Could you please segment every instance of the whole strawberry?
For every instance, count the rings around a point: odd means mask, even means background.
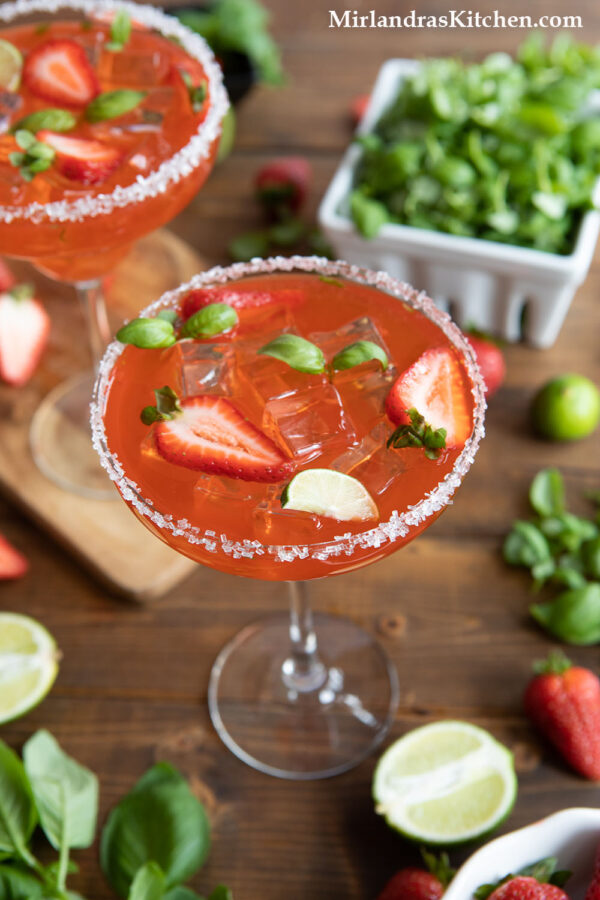
[[[439,859],[423,849],[421,853],[428,868],[407,867],[396,873],[384,887],[376,900],[440,900],[454,874],[454,870],[450,868],[447,854],[442,854]]]
[[[302,157],[289,156],[275,159],[263,166],[258,172],[255,179],[255,185],[257,196],[271,217],[277,220],[286,219],[291,213],[297,213],[304,203],[307,195],[312,177],[311,167],[308,161]]]
[[[532,722],[556,747],[570,766],[589,780],[600,780],[600,679],[589,669],[575,666],[561,653],[554,653],[545,661],[536,663],[534,670],[536,674],[527,687],[524,698],[525,710]]]
[[[541,883],[533,877],[527,876],[517,876],[501,885],[490,894],[488,900],[568,900],[568,895],[558,886],[547,883]]]
[[[506,367],[503,353],[496,343],[480,335],[471,334],[466,336],[474,350],[481,373],[486,386],[485,394],[488,399],[497,391],[504,381],[506,373]]]
[[[591,881],[585,895],[585,900],[600,900],[600,846],[596,854],[594,873]]]

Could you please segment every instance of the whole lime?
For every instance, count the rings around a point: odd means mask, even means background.
[[[570,373],[556,377],[545,384],[538,392],[534,398],[532,406],[532,417],[535,430],[543,437],[556,441],[569,441],[576,440],[589,436],[596,428],[600,420],[600,392],[595,384],[585,376]]]

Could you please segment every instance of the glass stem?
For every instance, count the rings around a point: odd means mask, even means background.
[[[81,304],[87,325],[88,336],[94,370],[97,370],[100,361],[111,338],[111,334],[108,319],[101,279],[76,283],[75,288]]]
[[[321,689],[327,680],[327,668],[319,658],[316,634],[314,628],[313,616],[307,593],[307,586],[305,582],[288,582],[290,601],[290,631],[291,653],[284,663],[282,669],[283,681],[288,689],[297,692],[306,693]]]

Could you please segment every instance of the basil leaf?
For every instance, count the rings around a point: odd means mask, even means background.
[[[173,345],[176,341],[173,325],[163,318],[150,318],[140,317],[124,325],[116,334],[116,339],[125,344],[131,344],[139,348],[148,349],[166,348]]]
[[[230,889],[222,885],[219,885],[212,891],[208,899],[209,900],[233,900],[233,895]]]
[[[503,555],[506,562],[511,565],[530,568],[551,558],[550,546],[543,533],[532,523],[518,520],[514,524],[503,545]]]
[[[55,849],[68,848],[87,848],[94,842],[98,808],[98,781],[96,775],[66,754],[49,732],[42,730],[35,733],[26,743],[23,749],[23,760],[32,788],[41,826],[47,838]]]
[[[34,134],[41,130],[50,130],[56,132],[67,132],[74,128],[77,122],[76,118],[70,111],[57,108],[50,108],[36,111],[21,119],[10,129],[11,133],[23,130]]]
[[[564,483],[560,472],[554,468],[540,470],[536,475],[530,487],[529,496],[531,505],[538,514],[543,517],[560,515],[564,510]]]
[[[557,858],[552,857],[548,857],[519,870],[517,874],[523,876],[533,877],[539,882],[544,884],[548,883],[556,868],[557,862]]]
[[[23,766],[18,757],[4,742],[0,741],[0,853],[19,857],[28,860],[30,856],[27,846],[30,837],[37,823],[37,815],[32,790]]]
[[[111,25],[110,35],[112,40],[106,44],[106,49],[112,52],[121,52],[123,48],[128,41],[130,37],[132,27],[130,17],[128,13],[125,9],[119,9],[116,14]]]
[[[591,578],[600,581],[600,537],[597,537],[584,543],[581,548],[581,554],[582,560],[586,574]]]
[[[531,605],[530,611],[535,620],[553,635],[568,643],[579,645],[590,645],[600,642],[600,584],[592,583],[580,588],[561,593],[554,601]]]
[[[128,900],[163,900],[165,889],[165,878],[164,874],[158,865],[154,862],[150,861],[138,870],[132,883],[128,896]]]
[[[157,318],[162,319],[174,325],[177,320],[178,316],[176,311],[171,309],[163,309],[157,313]]]
[[[354,190],[350,197],[350,205],[352,217],[358,230],[365,238],[370,239],[376,236],[381,228],[389,219],[389,214],[384,204],[367,196],[358,190]]]
[[[89,103],[85,111],[85,117],[89,122],[95,123],[119,117],[136,108],[143,100],[147,96],[147,92],[127,89],[119,89],[101,94]]]
[[[233,307],[224,303],[211,303],[196,312],[185,322],[181,330],[181,337],[202,338],[208,338],[229,331],[236,326],[239,320],[237,313]]]
[[[349,345],[333,357],[332,366],[334,370],[345,370],[356,366],[371,360],[380,360],[384,372],[389,365],[387,356],[383,349],[378,345],[370,341],[359,341]]]
[[[205,900],[192,889],[183,886],[177,886],[164,895],[163,900]]]
[[[28,872],[11,865],[0,865],[0,897],[3,900],[41,900],[44,896],[44,888],[40,881]]]
[[[298,371],[311,374],[317,374],[325,372],[325,360],[321,349],[307,340],[297,335],[283,333],[258,351],[260,355],[270,356],[283,362]]]
[[[247,262],[256,257],[267,256],[269,249],[269,235],[268,231],[253,231],[242,234],[235,238],[229,243],[228,252],[231,258],[235,261]]]
[[[189,879],[204,863],[210,847],[210,832],[208,819],[203,806],[192,793],[185,779],[168,763],[159,763],[150,769],[110,814],[102,834],[100,852],[101,866],[108,880],[119,895],[126,898],[138,870],[148,862],[153,861],[164,871],[166,888],[171,888]]]

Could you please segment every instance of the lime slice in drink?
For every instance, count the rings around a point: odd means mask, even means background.
[[[458,721],[441,721],[415,729],[394,743],[382,756],[375,770],[373,791],[377,812],[384,815],[388,824],[410,839],[427,844],[449,846],[477,838],[491,831],[508,816],[516,800],[517,784],[512,754],[486,731],[470,724]]]
[[[0,724],[21,716],[37,705],[49,691],[57,675],[59,654],[54,639],[44,627],[34,620],[22,615],[10,613],[0,613]]]
[[[281,498],[282,507],[311,513],[344,521],[377,519],[379,515],[377,506],[369,493],[362,483],[355,478],[330,469],[313,468],[305,470],[296,475],[286,487]]]
[[[19,87],[23,62],[22,56],[18,49],[8,41],[0,40],[0,88],[9,91],[16,91]]]

